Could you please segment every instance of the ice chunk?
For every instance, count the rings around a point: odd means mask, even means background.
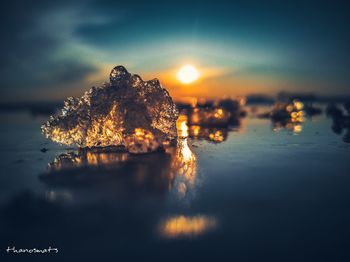
[[[302,132],[302,124],[305,120],[304,105],[301,101],[294,100],[290,103],[280,102],[276,102],[271,112],[266,112],[258,115],[259,118],[270,118],[272,122],[273,127],[273,131],[278,131],[283,128],[291,131],[295,134]]]
[[[117,66],[111,71],[110,78],[110,82],[100,87],[93,87],[80,98],[68,98],[64,103],[64,107],[58,115],[52,116],[42,127],[42,133],[47,137],[58,143],[69,145],[76,145],[80,147],[93,147],[124,146],[129,152],[136,153],[143,153],[153,151],[172,141],[177,137],[176,122],[178,114],[175,104],[166,89],[162,87],[157,79],[147,81],[143,81],[140,76],[131,74],[122,66]]]

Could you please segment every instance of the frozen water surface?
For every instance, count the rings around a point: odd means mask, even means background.
[[[229,258],[233,261],[349,261],[350,207],[349,145],[342,140],[343,134],[335,134],[332,130],[332,121],[323,115],[307,121],[296,130],[273,127],[269,119],[244,118],[235,130],[199,128],[194,130],[190,128],[185,132],[197,134],[198,139],[182,136],[177,147],[171,147],[165,152],[138,155],[120,152],[78,151],[73,148],[63,147],[44,138],[37,130],[45,118],[35,118],[25,113],[1,113],[1,136],[0,245],[3,250],[8,246],[44,248],[50,246],[59,248],[59,254],[50,255],[50,259],[58,261],[78,259],[84,257],[86,261],[102,261],[108,257],[116,261],[136,261],[152,259],[156,261],[180,260],[185,261],[221,261]],[[48,149],[45,153],[41,152],[42,147]],[[112,78],[120,77],[112,74]]]

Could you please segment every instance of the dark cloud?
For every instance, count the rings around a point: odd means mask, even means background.
[[[53,14],[58,10],[64,10],[72,8],[77,4],[76,2],[52,1],[43,1],[39,0],[31,1],[26,1],[16,0],[1,8],[1,23],[0,28],[2,37],[0,47],[0,75],[1,79],[0,88],[6,92],[5,96],[12,97],[24,90],[28,93],[28,89],[32,89],[36,91],[41,88],[50,88],[58,83],[63,85],[80,80],[90,73],[94,71],[95,67],[76,57],[59,53],[67,43],[67,40],[62,38],[60,35],[62,28],[58,27],[50,28],[51,24],[45,25],[42,24],[42,19]],[[50,23],[50,19],[46,22]]]

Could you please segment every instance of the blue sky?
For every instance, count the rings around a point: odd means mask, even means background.
[[[272,94],[282,90],[293,92],[313,92],[332,95],[349,94],[350,62],[349,48],[350,44],[349,16],[350,6],[344,1],[269,1],[155,1],[62,1],[58,2],[37,0],[29,1],[16,0],[1,8],[1,22],[2,40],[0,46],[1,63],[0,70],[2,81],[0,87],[2,94],[1,99],[6,101],[43,100],[56,100],[71,95],[81,95],[88,87],[107,81],[109,72],[114,65],[123,64],[132,72],[140,74],[146,79],[158,77],[162,82],[175,96],[190,95],[207,96],[242,95],[251,93]],[[184,63],[191,63],[197,66],[202,73],[202,80],[192,86],[183,87],[172,78],[178,68]]]

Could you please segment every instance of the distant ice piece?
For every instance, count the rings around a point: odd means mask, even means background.
[[[123,146],[131,153],[141,153],[152,152],[174,140],[177,136],[176,121],[178,117],[178,112],[174,103],[167,90],[162,87],[157,79],[147,81],[143,81],[140,76],[131,74],[122,66],[117,66],[110,72],[110,82],[98,87],[93,87],[80,98],[69,97],[64,103],[64,107],[57,116],[52,116],[41,128],[44,135],[56,142],[67,145],[75,145],[84,148]]]

